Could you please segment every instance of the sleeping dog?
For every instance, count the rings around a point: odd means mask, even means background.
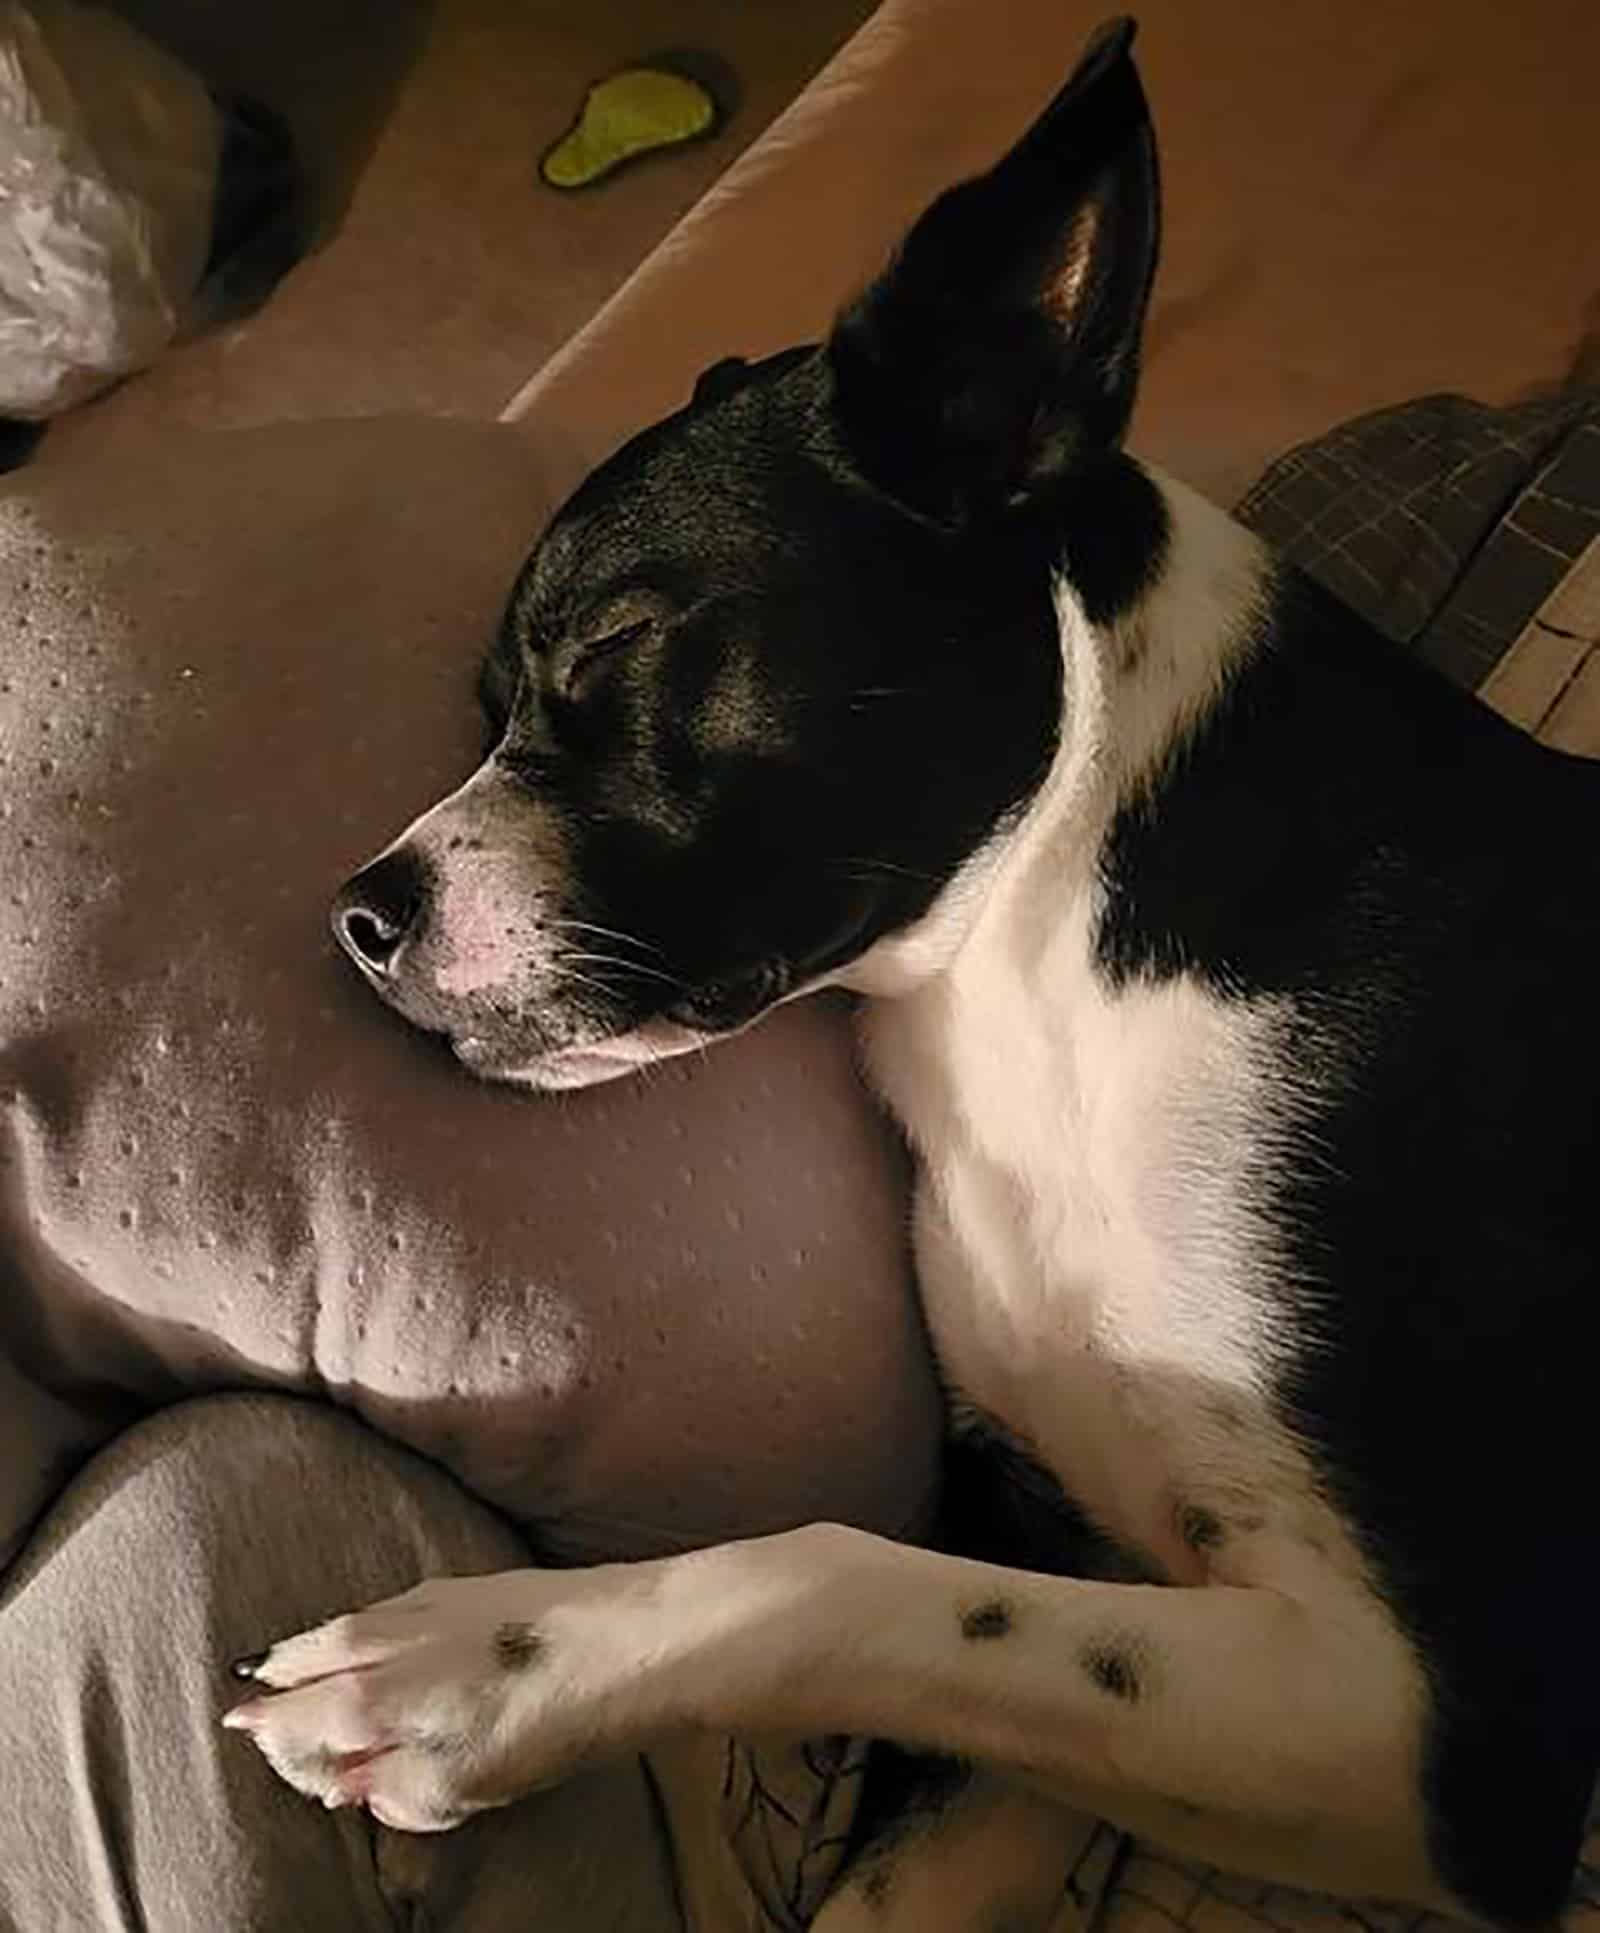
[[[689,405],[604,464],[556,517],[516,583],[487,682],[502,730],[487,763],[342,892],[335,930],[376,991],[483,1075],[549,1091],[609,1079],[741,1029],[773,1005],[830,983],[860,992],[866,1064],[918,1154],[918,1277],[957,1435],[1001,1444],[1045,1470],[1114,1561],[1087,1577],[1050,1549],[972,1558],[820,1525],[649,1564],[436,1582],[247,1661],[262,1690],[232,1717],[300,1789],[418,1831],[445,1826],[587,1762],[690,1730],[868,1734],[967,1759],[1183,1851],[1258,1875],[1529,1925],[1561,1906],[1600,1756],[1597,1581],[1584,1515],[1600,1322],[1600,1066],[1592,1004],[1600,952],[1600,777],[1533,743],[1399,654],[1208,503],[1123,452],[1158,238],[1156,151],[1126,23],[1114,24],[1009,156],[935,202],[825,344],[708,371]]]

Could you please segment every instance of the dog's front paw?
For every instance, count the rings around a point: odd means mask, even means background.
[[[289,1638],[233,1668],[268,1690],[227,1712],[223,1725],[246,1732],[284,1780],[331,1808],[362,1803],[384,1824],[414,1832],[447,1830],[472,1814],[564,1777],[607,1747],[626,1744],[629,1671],[602,1633],[632,1595],[610,1570],[549,1575],[530,1573],[430,1580],[403,1594]]]

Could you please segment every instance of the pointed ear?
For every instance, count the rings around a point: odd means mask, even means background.
[[[1135,24],[1123,18],[1100,28],[1071,78],[1016,147],[986,174],[947,191],[915,224],[885,274],[840,319],[829,344],[840,422],[853,453],[871,480],[912,509],[948,522],[995,515],[1027,505],[1086,458],[1119,443],[1133,406],[1142,328],[1157,253],[1159,205],[1155,144],[1146,101],[1131,55]]]

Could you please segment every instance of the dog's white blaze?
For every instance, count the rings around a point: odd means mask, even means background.
[[[553,817],[535,812],[492,757],[455,791],[418,818],[395,843],[411,847],[428,863],[435,899],[426,943],[426,975],[438,993],[454,999],[527,995],[542,989],[559,970],[563,951],[551,930],[550,913],[566,876],[566,859]]]
[[[468,860],[449,869],[437,898],[437,918],[441,931],[448,935],[449,950],[433,977],[438,992],[456,998],[496,992],[507,986],[527,963],[537,943],[537,929],[511,912],[498,865]]]
[[[866,991],[899,994],[870,1006],[865,1024],[870,1068],[920,1153],[919,1268],[930,1328],[947,1374],[963,1394],[1025,1436],[1104,1528],[1152,1554],[1177,1578],[1270,1582],[1286,1590],[1367,1592],[1360,1560],[1270,1407],[1266,1380],[1279,1346],[1261,1279],[1283,1267],[1262,1212],[1261,1188],[1307,1098],[1275,1042],[1285,1015],[1272,1001],[1220,1000],[1189,976],[1112,988],[1093,966],[1098,854],[1117,804],[1149,777],[1175,738],[1215,697],[1235,656],[1250,649],[1265,555],[1251,536],[1184,488],[1162,482],[1174,531],[1165,573],[1120,627],[1096,635],[1066,584],[1058,592],[1064,683],[1062,732],[1050,776],[1019,822],[993,839],[915,931],[873,950],[852,979]],[[1211,1511],[1226,1531],[1215,1551],[1196,1551],[1183,1539],[1183,1511]]]

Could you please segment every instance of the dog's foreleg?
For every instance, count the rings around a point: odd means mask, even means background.
[[[1178,1850],[1290,1882],[1442,1902],[1426,1856],[1420,1802],[1421,1674],[1379,1605],[1354,1592],[1336,1608],[1315,1609],[1267,1588],[1180,1588],[1060,1579],[931,1553],[831,1527],[795,1535],[817,1539],[829,1588],[813,1598],[784,1650],[805,1658],[773,1669],[752,1701],[764,1724],[838,1727],[962,1756]],[[745,1723],[719,1698],[710,1714],[715,1722]]]
[[[289,1779],[332,1804],[363,1799],[392,1823],[435,1827],[559,1777],[597,1756],[644,1748],[677,1730],[876,1736],[977,1761],[1016,1781],[1189,1852],[1281,1880],[1432,1900],[1418,1796],[1422,1685],[1409,1653],[1377,1604],[1354,1589],[1335,1607],[1315,1609],[1267,1588],[1146,1586],[1059,1579],[912,1548],[837,1526],[821,1525],[645,1564],[441,1581],[273,1648],[254,1675],[279,1690],[234,1716]]]

